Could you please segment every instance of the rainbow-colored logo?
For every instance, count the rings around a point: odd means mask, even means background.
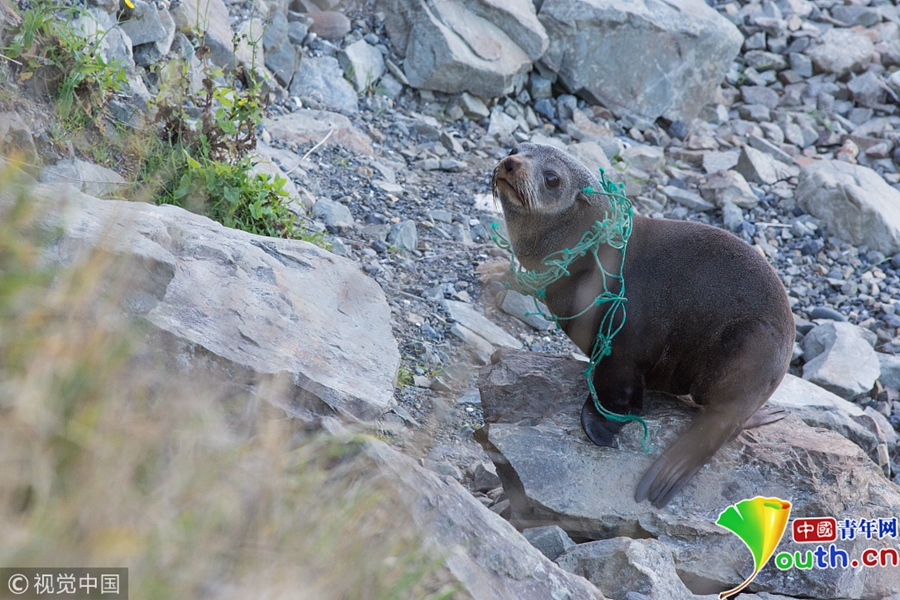
[[[755,562],[755,569],[748,579],[734,589],[720,593],[719,598],[723,600],[739,592],[751,583],[773,554],[783,535],[790,516],[791,503],[777,498],[765,498],[758,496],[752,499],[744,500],[728,507],[719,515],[716,524],[729,530],[740,538],[751,551]]]

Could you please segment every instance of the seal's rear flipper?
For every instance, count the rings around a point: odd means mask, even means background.
[[[657,459],[639,482],[634,499],[638,502],[648,499],[658,508],[665,506],[677,492],[681,490],[702,467],[734,433],[735,429],[723,416],[712,412],[704,412],[697,416],[689,430],[679,438]]]
[[[768,405],[763,405],[742,424],[742,429],[749,429],[758,427],[779,421],[787,417],[790,413],[787,409]]]
[[[596,445],[606,447],[611,447],[615,436],[624,425],[624,422],[620,422],[612,421],[600,415],[596,408],[590,395],[589,395],[583,407],[581,414],[581,425],[587,437]]]

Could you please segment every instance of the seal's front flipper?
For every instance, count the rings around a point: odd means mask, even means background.
[[[758,427],[779,421],[787,417],[790,413],[787,409],[768,405],[763,405],[742,424],[742,429],[749,429]]]
[[[581,414],[581,425],[587,437],[596,445],[608,447],[612,446],[614,437],[619,431],[625,423],[612,421],[607,419],[599,414],[590,395],[589,395],[583,407]]]

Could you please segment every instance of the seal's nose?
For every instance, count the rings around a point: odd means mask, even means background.
[[[512,156],[508,156],[502,160],[501,164],[506,172],[509,173],[513,172],[518,164],[518,160]]]

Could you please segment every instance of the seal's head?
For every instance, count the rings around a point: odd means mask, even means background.
[[[597,178],[583,165],[567,153],[552,146],[524,143],[513,148],[507,157],[502,159],[493,172],[492,189],[494,198],[499,200],[506,215],[524,213],[557,214],[569,209],[577,202],[591,203],[590,197],[582,189],[596,184]]]

